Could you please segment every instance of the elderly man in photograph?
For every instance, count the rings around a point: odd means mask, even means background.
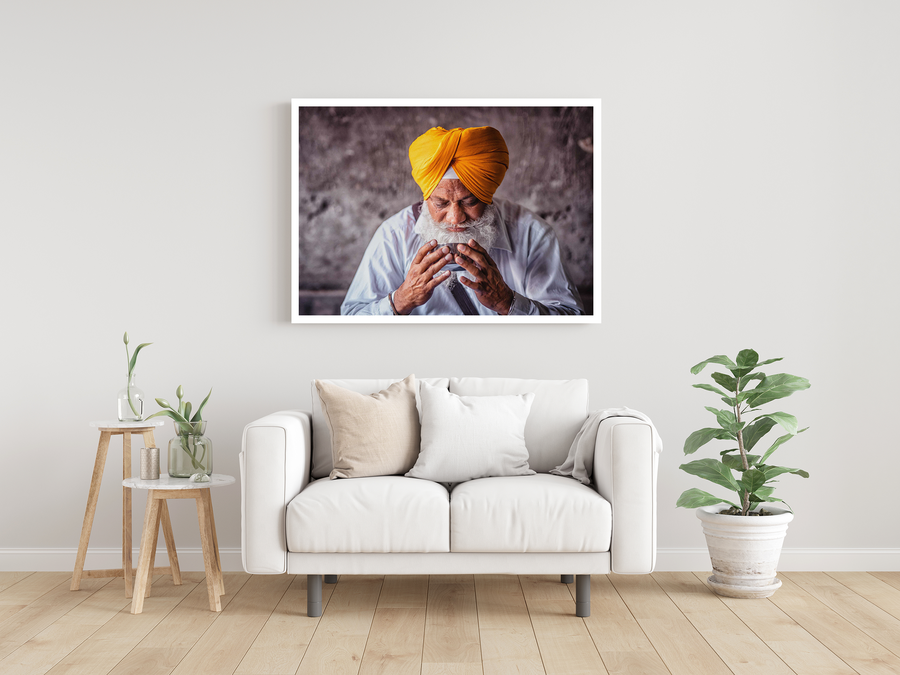
[[[423,201],[404,209],[381,224],[371,240],[340,309],[343,315],[584,315],[581,299],[562,262],[559,243],[550,225],[522,206],[493,197],[509,166],[509,152],[501,133],[490,126],[448,130],[436,126],[417,138],[408,149],[413,177],[423,193]]]

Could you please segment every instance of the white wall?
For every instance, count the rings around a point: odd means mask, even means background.
[[[706,2],[554,3],[529,12],[517,4],[458,2],[451,9],[406,2],[400,10],[293,2],[183,2],[125,3],[86,1],[6,3],[0,9],[0,293],[2,297],[0,416],[0,566],[69,568],[74,560],[97,438],[88,421],[113,417],[124,368],[123,330],[137,342],[154,342],[139,356],[139,385],[150,395],[171,398],[182,383],[195,404],[214,386],[207,414],[219,472],[237,475],[242,426],[271,410],[310,406],[310,378],[460,375],[590,378],[593,407],[626,405],[651,414],[666,444],[660,471],[659,544],[669,563],[704,546],[694,514],[673,506],[680,491],[698,482],[678,471],[684,437],[713,420],[703,409],[713,398],[693,389],[689,366],[709,356],[753,346],[765,357],[786,356],[785,371],[809,377],[814,386],[782,406],[812,428],[783,449],[782,462],[810,470],[811,479],[785,478],[781,494],[797,511],[785,546],[792,550],[847,553],[848,565],[899,564],[900,530],[854,514],[857,504],[890,520],[896,505],[897,312],[900,172],[899,6],[890,2]],[[289,99],[293,97],[598,97],[602,99],[602,326],[485,326],[290,325]],[[112,446],[91,546],[113,560],[119,538],[118,445]],[[239,487],[215,493],[220,544],[233,567],[240,544]],[[176,536],[186,550],[200,546],[191,505],[173,506]],[[477,354],[447,359],[437,345],[478,342]]]

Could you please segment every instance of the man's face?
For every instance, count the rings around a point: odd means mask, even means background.
[[[458,179],[446,179],[441,181],[426,201],[430,213],[434,221],[450,232],[464,232],[469,224],[482,216],[487,205],[479,200]]]

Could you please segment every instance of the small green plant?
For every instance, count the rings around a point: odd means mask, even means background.
[[[162,398],[155,398],[156,403],[163,409],[151,415],[147,419],[159,416],[167,416],[174,421],[177,435],[199,434],[202,421],[202,411],[211,396],[211,390],[191,417],[192,403],[183,400],[183,388],[180,384],[176,390],[176,396],[178,400],[178,408],[171,406],[168,401]]]
[[[139,353],[144,347],[148,346],[153,343],[141,343],[135,350],[133,355],[129,354],[129,340],[127,331],[123,335],[123,340],[126,350],[127,377],[126,382],[126,394],[129,405],[133,413],[140,419],[141,413],[137,410],[133,399],[132,399],[130,386],[133,372],[136,365],[137,358]]]
[[[202,435],[204,423],[202,416],[202,411],[211,396],[212,388],[192,416],[192,403],[183,400],[183,388],[180,384],[176,390],[176,396],[178,400],[178,407],[174,408],[168,401],[162,398],[155,398],[156,403],[163,409],[151,415],[147,419],[159,416],[166,416],[173,420],[180,447],[190,460],[194,471],[208,467],[206,454],[209,443],[199,443],[199,449],[203,452],[198,458],[198,444],[197,437]],[[173,448],[170,444],[170,454]]]
[[[787,473],[809,478],[809,474],[804,470],[767,464],[772,454],[786,442],[806,429],[798,429],[797,417],[783,412],[760,413],[761,406],[810,387],[808,379],[782,373],[769,376],[756,369],[783,359],[777,358],[759,362],[757,351],[746,349],[739,352],[735,361],[724,355],[714,356],[692,367],[691,373],[697,375],[709,364],[723,365],[729,372],[712,372],[712,378],[718,386],[697,383],[692,386],[718,394],[729,409],[706,407],[717,419],[719,427],[701,429],[692,433],[684,443],[684,454],[689,455],[713,440],[727,440],[738,445],[718,453],[722,459],[707,458],[695,460],[681,465],[680,469],[738,493],[738,504],[696,488],[687,489],[676,502],[678,507],[694,508],[722,503],[732,506],[725,513],[748,516],[763,502],[784,502],[773,496],[775,478]],[[761,455],[749,453],[776,424],[788,432],[781,436]],[[751,421],[745,418],[755,413],[759,413]],[[757,383],[755,387],[747,388],[753,381]]]

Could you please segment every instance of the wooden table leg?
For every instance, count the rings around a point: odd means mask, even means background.
[[[131,597],[133,581],[132,549],[133,545],[132,526],[132,489],[123,486],[122,521],[122,563],[126,598]],[[132,477],[131,434],[127,430],[122,434],[123,442],[123,480]]]
[[[150,582],[152,562],[155,552],[155,544],[158,537],[159,513],[160,509],[159,500],[154,495],[154,490],[149,490],[140,548],[140,555],[132,601],[131,614],[137,614],[141,613],[146,592]]]
[[[173,532],[166,500],[162,500],[160,504],[161,521],[163,533],[165,538],[167,553],[169,561],[169,565],[174,585],[182,585],[182,581]]]
[[[209,509],[207,505],[207,498],[203,493],[209,489],[192,490],[197,506],[198,518],[205,568],[210,607],[212,611],[218,612],[222,610],[219,588],[219,573],[216,568],[217,564],[216,555],[213,548]]]
[[[111,435],[109,431],[102,431],[100,435],[84,518],[70,590],[78,591],[83,574],[86,555],[99,495],[103,472],[105,466]]]
[[[212,489],[205,489],[204,492],[208,510],[212,540],[212,545],[215,555],[215,565],[218,572],[218,591],[220,595],[224,595],[225,593],[220,554],[217,539],[217,535],[214,514],[211,497]]]

